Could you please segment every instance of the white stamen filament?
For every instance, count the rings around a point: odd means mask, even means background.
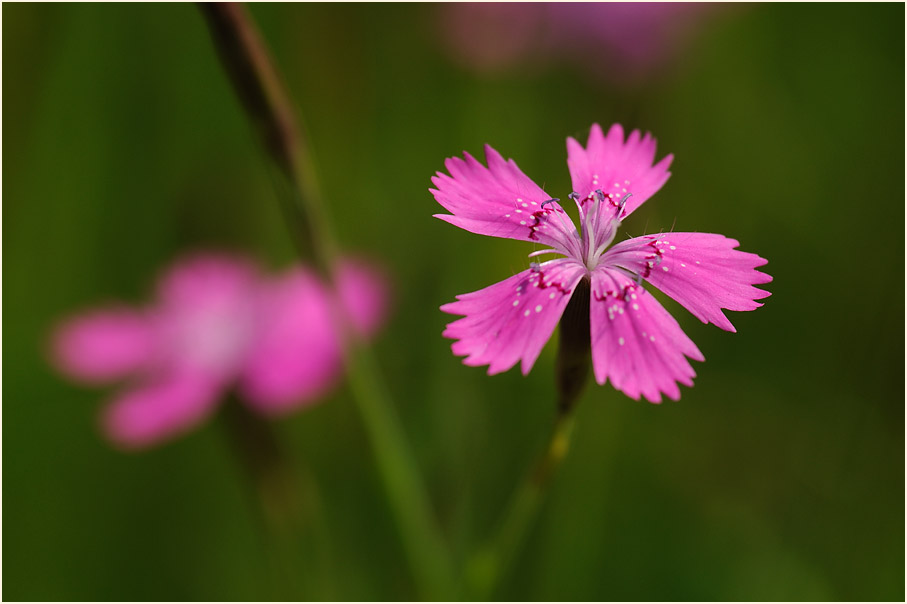
[[[549,249],[544,249],[533,252],[527,255],[531,258],[546,254],[560,254],[564,255],[562,251],[551,248],[547,248]]]

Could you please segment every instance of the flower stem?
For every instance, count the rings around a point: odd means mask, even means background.
[[[326,280],[330,281],[335,250],[323,209],[312,160],[295,119],[291,102],[277,71],[246,9],[238,4],[202,4],[201,9],[207,20],[212,37],[223,64],[267,151],[281,174],[278,193],[300,254],[313,262]],[[356,345],[355,338],[348,332],[345,336],[348,380],[373,448],[386,491],[402,535],[403,544],[419,590],[425,599],[451,599],[454,594],[453,570],[449,550],[442,537],[401,426],[375,368],[375,362],[368,350]]]
[[[576,288],[560,322],[559,346],[556,364],[557,412],[551,437],[544,452],[512,497],[499,530],[491,542],[472,559],[466,571],[476,600],[489,600],[493,595],[498,583],[505,577],[534,521],[551,480],[568,452],[574,423],[575,404],[581,395],[589,376],[591,353],[589,324],[590,284],[584,279]]]
[[[308,593],[308,599],[330,599],[333,593],[327,551],[331,540],[322,515],[320,492],[311,474],[306,471],[293,471],[292,465],[271,424],[249,410],[243,402],[232,395],[223,407],[223,418],[229,439],[252,484],[267,537],[267,552],[272,564],[279,599],[301,599]],[[311,554],[312,550],[322,553],[316,561]]]
[[[266,151],[280,172],[282,179],[279,192],[294,240],[302,256],[309,259],[323,275],[329,276],[335,246],[326,225],[326,219],[322,206],[314,165],[301,129],[296,120],[293,105],[266,47],[246,8],[238,3],[200,3],[199,7],[207,21],[214,45],[237,94],[251,120]]]
[[[431,509],[431,505],[408,447],[400,423],[388,401],[383,385],[377,378],[373,357],[364,348],[356,348],[349,355],[350,370],[348,380],[377,456],[377,461],[391,505],[403,536],[403,541],[423,599],[434,600],[451,600],[457,596],[449,549],[440,532]]]
[[[470,560],[467,570],[467,576],[472,592],[472,599],[486,601],[492,599],[499,583],[506,577],[536,517],[551,478],[568,451],[574,422],[572,414],[558,414],[549,444],[532,471],[528,474],[511,499],[500,527],[492,540]]]

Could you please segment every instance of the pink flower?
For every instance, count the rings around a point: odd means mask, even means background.
[[[681,63],[685,48],[706,23],[720,14],[740,9],[714,4],[688,3],[661,3],[603,2],[599,3],[452,3],[439,6],[440,38],[453,59],[466,67],[482,73],[499,73],[511,70],[515,67],[536,68],[559,62],[577,65],[587,74],[603,77],[614,85],[625,86],[646,81],[666,67]]]
[[[186,258],[170,268],[158,282],[156,304],[140,309],[116,304],[72,317],[59,326],[52,339],[52,357],[60,372],[85,383],[101,383],[128,378],[129,384],[104,411],[102,421],[104,432],[114,442],[126,448],[147,447],[186,431],[209,417],[227,388],[236,383],[241,399],[261,414],[276,415],[313,403],[328,392],[342,372],[342,355],[337,313],[342,315],[363,336],[372,335],[385,317],[387,293],[384,282],[373,269],[358,261],[343,261],[336,277],[340,311],[332,312],[332,294],[312,271],[299,266],[276,278],[266,278],[249,262],[224,255],[208,254]]]
[[[567,139],[568,161],[574,192],[569,195],[579,209],[579,232],[560,205],[520,171],[513,160],[505,161],[492,147],[485,146],[487,168],[467,153],[444,162],[450,176],[439,172],[432,180],[434,198],[450,213],[435,216],[474,233],[528,241],[549,246],[528,256],[558,254],[562,257],[530,265],[530,269],[441,307],[443,311],[464,317],[449,324],[442,335],[456,340],[451,349],[470,366],[489,365],[489,375],[505,371],[521,361],[522,373],[527,375],[560,319],[575,289],[583,279],[591,284],[589,319],[594,376],[600,385],[610,379],[613,386],[632,398],[660,402],[662,393],[675,400],[681,395],[677,383],[692,386],[693,370],[686,358],[702,361],[704,357],[674,319],[640,284],[644,279],[680,303],[704,323],[713,323],[726,331],[736,331],[721,310],[754,310],[769,293],[752,286],[772,281],[770,276],[755,269],[768,261],[756,255],[735,250],[739,242],[721,235],[698,233],[663,233],[630,239],[609,247],[622,220],[660,189],[669,177],[670,154],[654,165],[656,141],[634,130],[625,141],[622,126],[614,124],[606,137],[596,123],[585,147],[572,138]]]

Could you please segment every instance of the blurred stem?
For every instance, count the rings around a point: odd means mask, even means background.
[[[348,379],[377,456],[377,461],[391,505],[402,533],[404,543],[424,600],[450,600],[456,597],[452,563],[447,543],[443,539],[431,510],[431,504],[419,476],[418,469],[409,450],[399,421],[388,402],[388,397],[377,375],[373,357],[364,348],[354,348],[349,355],[351,369]]]
[[[313,261],[326,280],[330,281],[335,249],[327,227],[311,157],[295,120],[292,104],[275,67],[247,11],[241,4],[200,4],[222,62],[269,155],[282,175],[278,191],[295,240],[302,256]],[[354,338],[346,334],[347,367],[352,392],[370,439],[390,502],[402,535],[404,547],[419,589],[425,599],[450,599],[454,594],[453,570],[449,552],[434,518],[429,500],[405,439],[402,428],[376,371],[374,361],[368,350],[355,345]]]
[[[224,406],[223,417],[231,443],[253,486],[268,538],[268,549],[278,581],[280,599],[298,599],[307,594],[313,600],[319,594],[329,600],[333,593],[330,581],[332,574],[326,566],[330,541],[326,524],[323,519],[320,492],[311,474],[306,470],[295,472],[269,421],[251,412],[243,402],[232,395]],[[314,560],[309,552],[319,550],[323,555]],[[299,543],[303,543],[306,547],[298,548]]]
[[[302,256],[311,260],[323,275],[329,276],[335,247],[328,228],[324,228],[326,223],[314,165],[301,129],[297,123],[293,105],[266,47],[244,5],[233,3],[200,3],[199,7],[207,22],[216,50],[237,94],[253,124],[266,151],[279,170],[283,179],[279,192],[294,240]]]
[[[585,278],[576,288],[560,322],[558,355],[556,363],[557,412],[551,437],[544,452],[512,497],[504,517],[495,536],[470,562],[467,571],[474,598],[478,600],[489,600],[500,582],[505,578],[535,520],[551,479],[568,452],[574,423],[574,407],[587,383],[590,371],[591,353],[589,324],[590,284]]]
[[[492,599],[499,584],[506,576],[534,522],[552,476],[568,452],[574,423],[573,414],[559,412],[548,445],[533,469],[525,478],[512,497],[496,534],[468,563],[467,575],[473,600],[486,601]]]

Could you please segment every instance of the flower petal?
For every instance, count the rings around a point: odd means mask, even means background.
[[[61,371],[77,379],[89,382],[102,382],[123,377],[143,367],[153,357],[155,340],[152,323],[145,314],[125,307],[113,307],[93,311],[67,320],[53,333],[51,345],[53,361]]]
[[[158,298],[163,305],[187,308],[214,306],[222,304],[232,305],[235,299],[244,299],[258,282],[259,274],[255,266],[250,262],[242,258],[213,252],[208,252],[187,257],[173,264],[160,278],[157,287]]]
[[[387,279],[381,271],[360,259],[347,258],[342,261],[338,270],[336,285],[341,303],[351,323],[362,336],[368,337],[374,334],[386,318],[388,309],[388,292]]]
[[[206,419],[215,407],[221,384],[202,374],[183,373],[159,378],[122,394],[105,410],[102,419],[103,429],[111,440],[122,447],[132,449],[150,446],[184,433]]]
[[[570,136],[567,140],[568,164],[574,191],[578,193],[583,204],[593,201],[595,191],[600,189],[608,201],[600,211],[608,211],[610,217],[616,215],[620,202],[628,193],[633,194],[627,201],[621,216],[626,217],[661,188],[670,176],[668,169],[673,158],[670,154],[653,166],[656,150],[656,140],[647,132],[644,137],[635,129],[624,142],[624,129],[618,124],[613,124],[606,137],[597,123],[591,129],[586,148]]]
[[[557,325],[574,289],[585,273],[585,267],[571,259],[562,258],[546,262],[479,291],[457,296],[458,301],[442,306],[441,311],[465,317],[448,324],[443,336],[458,340],[452,346],[453,353],[460,356],[466,355],[465,364],[472,366],[489,365],[489,375],[506,371],[522,360],[521,368],[524,375],[528,373]]]
[[[576,229],[558,202],[542,205],[551,198],[519,169],[513,160],[505,161],[497,151],[486,145],[485,149],[488,169],[466,152],[463,158],[450,158],[444,163],[451,175],[439,173],[431,179],[437,189],[430,189],[436,200],[454,215],[440,214],[436,217],[474,233],[498,237],[537,242],[553,246],[567,255],[572,254]]]
[[[721,310],[745,311],[754,310],[763,304],[754,301],[766,297],[771,293],[752,286],[770,282],[773,277],[756,269],[768,262],[755,254],[734,250],[740,243],[723,235],[702,233],[663,233],[630,239],[614,246],[602,258],[602,263],[611,266],[619,266],[641,275],[649,282],[682,305],[704,323],[712,323],[728,331],[737,331]]]
[[[325,394],[334,384],[342,369],[342,355],[340,339],[336,329],[327,288],[314,273],[307,269],[297,268],[283,278],[265,287],[262,293],[262,311],[256,337],[241,371],[240,389],[249,403],[258,410],[267,413],[283,413],[316,400]]]
[[[593,365],[596,381],[603,385],[609,378],[614,387],[637,401],[641,395],[653,403],[661,402],[662,393],[675,400],[681,397],[677,382],[690,386],[696,374],[684,356],[700,361],[705,360],[696,346],[683,332],[676,321],[658,302],[653,296],[637,285],[619,270],[599,267],[592,274],[590,329]]]
[[[243,259],[220,254],[208,253],[189,257],[174,264],[159,280],[157,290],[159,303],[156,308],[163,360],[168,366],[181,367],[180,371],[195,371],[218,375],[223,379],[232,379],[239,370],[255,332],[257,318],[262,313],[258,306],[258,295],[264,281],[253,264]]]

